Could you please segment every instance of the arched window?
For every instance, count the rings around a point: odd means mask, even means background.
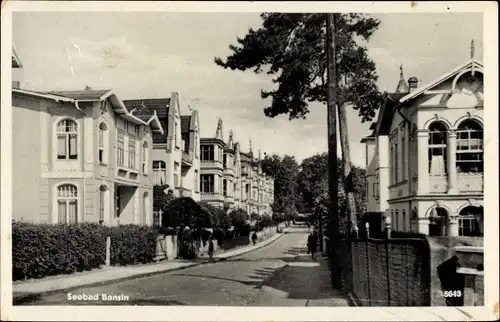
[[[78,213],[77,209],[78,199],[78,192],[76,186],[71,184],[62,184],[57,189],[57,202],[58,206],[57,210],[59,223],[64,223],[68,224],[77,223],[78,219]]]
[[[429,138],[428,145],[429,153],[428,153],[429,171],[430,175],[443,175],[447,173],[447,127],[441,122],[433,122],[429,127]]]
[[[142,148],[142,171],[145,175],[148,171],[148,164],[149,160],[148,149],[148,143],[146,142],[144,142]]]
[[[483,210],[481,207],[469,206],[460,211],[458,221],[459,219],[459,236],[483,236],[483,229],[482,224]]]
[[[447,228],[449,219],[448,215],[448,211],[444,208],[440,207],[435,207],[431,212],[429,219],[429,236],[447,236]]]
[[[108,164],[109,144],[109,133],[107,125],[103,122],[99,125],[99,160],[100,164]]]
[[[78,134],[77,129],[78,131],[77,123],[70,119],[65,119],[60,121],[57,125],[56,136],[57,134],[57,159],[62,160],[73,160],[77,159],[78,152],[77,141]]]
[[[462,173],[483,173],[483,130],[481,125],[476,121],[472,119],[467,119],[458,125],[457,134],[457,172]]]
[[[153,171],[154,183],[157,185],[166,185],[167,183],[166,177],[167,175],[166,163],[163,161],[153,161]]]

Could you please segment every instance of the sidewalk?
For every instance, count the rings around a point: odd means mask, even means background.
[[[68,275],[61,275],[48,277],[40,279],[33,279],[25,281],[17,281],[13,282],[13,297],[14,301],[21,301],[24,299],[28,299],[34,296],[45,295],[62,291],[67,291],[82,287],[99,286],[136,278],[146,277],[205,264],[213,263],[202,259],[190,261],[186,260],[180,260],[162,261],[157,263],[119,267],[112,267],[99,269]],[[275,234],[269,238],[258,243],[255,246],[249,245],[214,254],[214,258],[221,260],[241,255],[263,247],[279,239],[284,234]]]
[[[341,292],[332,287],[328,263],[328,259],[318,254],[318,258],[313,261],[307,253],[306,247],[297,245],[293,250],[289,251],[287,264],[275,271],[271,277],[262,284],[261,288],[263,294],[255,305],[265,305],[270,302],[274,306],[283,306],[287,307],[294,306],[319,307],[350,306],[347,297]]]

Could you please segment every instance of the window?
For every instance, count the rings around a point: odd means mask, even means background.
[[[429,134],[428,145],[429,153],[428,153],[429,171],[430,175],[443,175],[447,173],[447,129],[445,125],[441,122],[433,122],[429,127]]]
[[[223,180],[223,194],[224,196],[228,196],[228,192],[227,190],[228,186],[227,184],[227,180]]]
[[[376,198],[380,197],[379,196],[379,183],[375,182],[374,184],[373,182],[373,196]]]
[[[483,173],[483,129],[477,122],[471,119],[469,119],[462,122],[459,126],[457,132],[457,172],[462,173]]]
[[[399,183],[399,172],[398,147],[398,143],[396,142],[394,145],[394,170],[395,182],[393,183]],[[397,138],[395,139],[397,140]]]
[[[212,174],[202,174],[200,177],[201,184],[200,188],[202,193],[214,193],[214,175]]]
[[[58,187],[57,192],[58,216],[58,222],[63,223],[70,224],[77,223],[78,220],[77,209],[78,192],[76,186],[71,184],[65,184]]]
[[[197,140],[197,135],[195,131],[193,143],[194,145],[194,152],[195,158],[199,158],[198,149],[199,144]]]
[[[402,211],[402,220],[401,231],[406,231],[407,229],[407,224],[406,211],[404,208]]]
[[[179,136],[177,131],[178,127],[178,123],[176,121],[174,124],[174,133],[175,147],[178,148],[179,146]]]
[[[401,139],[401,147],[402,153],[401,151],[402,169],[402,180],[405,180],[406,178],[406,171],[407,167],[406,160],[406,141],[404,135]]]
[[[223,164],[224,168],[227,168],[227,154],[224,154],[223,157]]]
[[[395,183],[394,168],[394,150],[392,142],[392,140],[391,139],[390,146],[389,164],[390,174],[390,180],[392,184]]]
[[[98,154],[100,164],[107,164],[108,162],[109,141],[108,138],[109,132],[107,126],[103,121],[99,126],[99,156]]]
[[[77,128],[77,124],[74,120],[66,119],[60,121],[57,125],[57,159],[62,160],[73,160],[77,159],[77,149],[78,151],[77,142],[77,135],[78,137]]]
[[[166,180],[167,174],[166,163],[163,161],[153,161],[153,182],[157,185],[166,185],[167,183],[167,178]]]
[[[198,183],[198,179],[199,173],[198,175],[198,170],[195,170],[194,177],[194,186],[195,192],[199,192],[200,187],[199,187]]]
[[[180,186],[179,181],[178,172],[179,174],[179,163],[175,162],[174,165],[174,185],[176,188]]]
[[[396,222],[394,212],[394,210],[391,210],[391,228],[394,230],[396,230]]]
[[[483,236],[481,224],[479,219],[483,216],[483,212],[481,208],[472,206],[469,206],[460,211],[458,218],[459,224],[459,236]]]
[[[146,142],[144,142],[142,148],[142,171],[145,175],[148,171],[148,164],[149,160],[148,155],[148,143]]]
[[[134,137],[130,136],[128,138],[128,167],[131,169],[136,169],[136,140]]]
[[[214,146],[212,145],[204,145],[202,146],[201,147],[201,160],[204,161],[214,161]]]
[[[117,165],[120,166],[124,166],[125,145],[125,132],[122,130],[118,130],[117,133]]]

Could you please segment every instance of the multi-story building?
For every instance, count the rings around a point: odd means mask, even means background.
[[[401,78],[395,93],[387,93],[376,122],[372,124],[373,133],[361,141],[366,143],[368,211],[372,213],[379,213],[394,230],[419,232],[430,235],[483,235],[483,192],[484,188],[483,141],[483,64],[476,59],[472,59],[446,74],[427,84],[419,86],[417,77],[409,77],[407,85],[401,67]]]
[[[12,119],[15,126],[12,133],[13,183],[13,220],[48,223],[98,222],[108,225],[131,224],[152,224],[153,214],[152,209],[153,199],[151,175],[152,133],[164,133],[156,114],[135,114],[127,108],[112,90],[98,90],[38,92],[13,87],[12,94]]]
[[[199,125],[198,114],[195,110],[189,115],[181,115],[178,93],[174,92],[169,98],[163,98],[128,100],[124,101],[125,105],[132,110],[139,111],[136,113],[156,113],[165,132],[153,134],[153,181],[155,185],[167,185],[176,197],[190,197],[197,201],[201,200],[198,188],[200,163],[199,158],[200,154],[199,149]]]
[[[271,205],[274,200],[274,182],[272,178],[263,174],[260,164],[260,159],[255,159],[251,150],[247,153],[241,151],[239,142],[234,142],[233,132],[230,131],[227,143],[223,139],[223,122],[219,118],[215,138],[202,138],[200,143],[201,157],[201,199],[211,204],[228,210],[240,208],[246,210],[248,214],[255,213],[272,215]]]

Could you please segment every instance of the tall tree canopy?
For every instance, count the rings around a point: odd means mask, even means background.
[[[250,29],[245,37],[236,39],[238,44],[228,46],[232,52],[225,60],[215,57],[216,64],[225,68],[244,71],[252,68],[256,74],[264,72],[275,76],[273,81],[278,87],[270,91],[261,90],[261,98],[272,98],[270,106],[264,108],[265,115],[272,118],[281,114],[287,114],[290,119],[305,118],[309,111],[309,103],[314,102],[326,103],[326,65],[327,59],[325,51],[326,25],[326,14],[320,13],[262,13],[262,27],[256,30]],[[378,28],[380,21],[362,14],[351,13],[349,14],[336,14],[336,48],[338,95],[338,104],[348,105],[357,110],[362,122],[369,121],[374,117],[381,98],[376,82],[378,78],[374,62],[369,58],[365,44]]]
[[[274,202],[272,205],[273,212],[283,213],[288,221],[296,214],[296,209],[295,205],[296,199],[296,182],[299,166],[297,162],[293,156],[285,155],[283,158],[275,154],[271,156],[265,154],[261,162],[262,171],[266,174],[274,178]]]
[[[323,153],[304,159],[301,165],[301,171],[298,173],[297,180],[298,201],[303,203],[308,212],[324,214],[325,218],[324,222],[328,221],[326,215],[328,197],[328,153]],[[365,170],[353,165],[351,172],[354,185],[353,189],[355,198],[356,208],[356,213],[358,216],[363,214],[366,200],[366,189],[364,181],[365,177]],[[342,180],[342,176],[338,175],[338,195],[339,211],[343,211],[347,205],[346,195]],[[338,160],[338,173],[341,174],[343,170],[343,164],[342,160]]]

